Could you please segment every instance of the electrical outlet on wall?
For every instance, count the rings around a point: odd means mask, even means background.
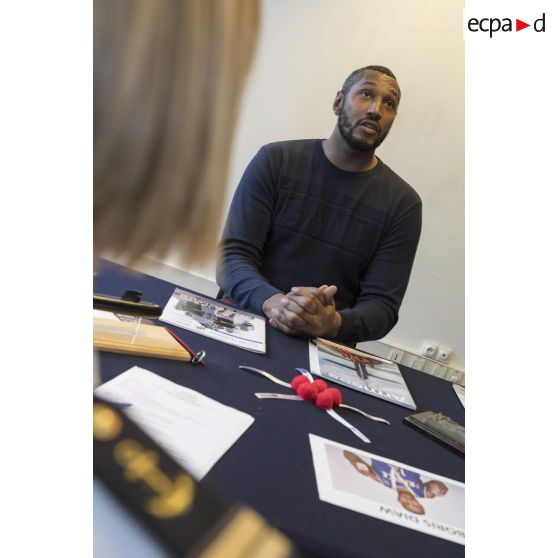
[[[446,363],[448,362],[451,354],[452,354],[452,350],[450,348],[442,347],[440,346],[437,351],[436,353],[435,360]]]
[[[433,359],[436,355],[438,350],[438,345],[434,343],[429,341],[425,341],[422,346],[421,353],[423,355]]]

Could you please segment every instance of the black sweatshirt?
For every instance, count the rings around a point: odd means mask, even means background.
[[[247,167],[232,201],[221,244],[221,257],[217,280],[227,297],[234,299],[241,307],[261,314],[263,301],[279,292],[289,292],[292,286],[336,285],[338,289],[334,299],[343,321],[336,340],[347,343],[378,339],[386,335],[397,322],[399,308],[407,287],[420,234],[422,206],[418,194],[379,159],[375,169],[363,172],[344,171],[333,165],[324,154],[321,139],[274,142],[262,147]]]

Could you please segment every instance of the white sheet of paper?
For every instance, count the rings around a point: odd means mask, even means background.
[[[220,403],[193,390],[186,388],[139,367],[133,367],[112,380],[98,387],[94,392],[97,396],[116,403],[131,403],[131,407],[126,408],[124,412],[155,440],[190,473],[199,480],[205,476],[213,466],[248,428],[255,421],[250,415]]]

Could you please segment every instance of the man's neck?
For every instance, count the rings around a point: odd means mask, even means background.
[[[332,164],[343,170],[353,172],[359,172],[371,170],[377,165],[377,159],[373,151],[363,152],[351,148],[342,137],[336,128],[329,138],[323,141],[322,145],[325,155]]]

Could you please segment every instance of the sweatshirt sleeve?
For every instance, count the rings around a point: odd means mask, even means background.
[[[342,319],[341,327],[335,339],[340,342],[353,343],[379,339],[385,336],[398,322],[398,311],[407,288],[421,232],[422,216],[422,205],[420,199],[395,219],[374,255],[362,280],[360,293],[353,307],[338,311]]]
[[[217,284],[242,307],[256,313],[262,313],[262,305],[265,300],[281,291],[270,284],[258,271],[261,267],[265,243],[272,221],[275,202],[275,191],[281,163],[281,154],[271,155],[265,145],[258,152],[249,164],[244,173],[233,197],[220,246],[220,257],[217,273]]]

